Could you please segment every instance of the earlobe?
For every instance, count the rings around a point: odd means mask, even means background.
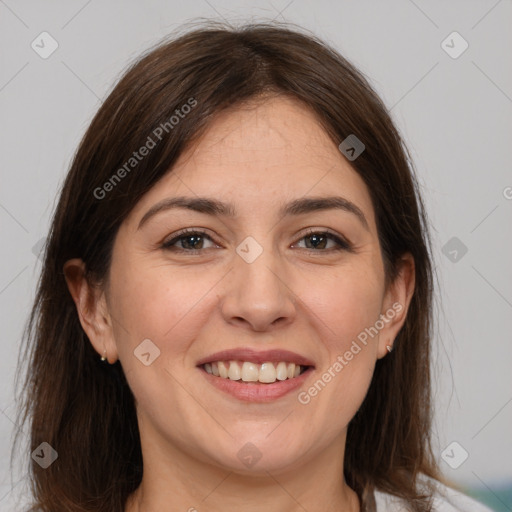
[[[96,351],[101,357],[105,357],[111,363],[115,362],[117,358],[117,349],[115,345],[111,323],[110,323],[104,294],[99,288],[94,286],[89,283],[85,275],[86,265],[80,258],[74,258],[66,262],[63,267],[64,274],[69,291],[75,303],[80,322],[86,334]]]
[[[384,298],[381,316],[384,326],[379,335],[378,358],[380,359],[392,352],[395,339],[405,322],[412,297],[414,293],[415,281],[415,268],[414,259],[410,253],[406,253],[401,258],[399,271],[394,281],[389,285]]]

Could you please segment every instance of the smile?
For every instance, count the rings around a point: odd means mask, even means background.
[[[308,366],[298,365],[294,363],[282,361],[277,363],[267,362],[260,364],[247,361],[215,361],[217,362],[205,363],[202,367],[207,373],[223,379],[229,379],[233,381],[241,381],[245,383],[256,383],[269,384],[299,377],[303,373],[307,370]]]
[[[306,356],[284,349],[258,350],[248,347],[239,347],[232,349],[224,350],[206,356],[196,361],[197,368],[208,384],[225,394],[235,398],[240,401],[263,403],[272,401],[289,394],[300,387],[312,375],[315,368],[314,362]]]

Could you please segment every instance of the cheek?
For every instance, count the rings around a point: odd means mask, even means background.
[[[321,368],[317,368],[317,377],[298,399],[300,403],[315,410],[315,416],[325,418],[324,423],[327,429],[333,428],[333,434],[350,421],[363,401],[371,381],[376,361],[378,333],[371,329],[379,318],[382,304],[382,284],[377,273],[366,267],[365,271],[352,268],[323,281],[317,279],[316,292],[303,293],[304,301],[318,321],[317,326],[321,331],[321,345],[320,349],[323,353]]]
[[[205,307],[211,300],[207,293],[214,285],[216,280],[205,275],[204,279],[198,280],[186,270],[169,268],[161,265],[157,267],[138,266],[134,264],[125,266],[112,273],[112,289],[116,291],[112,298],[112,309],[116,322],[121,325],[115,330],[116,341],[121,358],[131,352],[145,339],[150,338],[164,355],[171,353],[178,358],[180,353],[184,353],[196,334],[194,328],[200,329],[207,319]]]
[[[190,406],[189,386],[183,386],[189,349],[206,323],[217,296],[211,292],[219,277],[205,274],[201,278],[184,269],[172,269],[164,265],[153,267],[133,264],[121,267],[112,272],[112,288],[117,294],[112,297],[113,315],[123,324],[115,329],[115,337],[120,360],[127,380],[139,406],[142,417],[150,417],[152,425],[159,425],[163,432],[168,425],[174,422],[173,435],[178,438],[187,436],[186,426],[198,421],[196,408]],[[137,356],[144,353],[149,353],[148,366]],[[173,414],[180,412],[181,421],[176,423]],[[156,349],[145,340],[150,339]],[[144,345],[144,351],[138,349]]]
[[[336,273],[308,280],[308,285],[303,287],[300,297],[308,308],[319,320],[322,327],[324,343],[330,352],[343,352],[349,349],[352,341],[361,333],[374,324],[378,319],[381,311],[383,294],[380,275],[370,267],[360,268],[353,266]]]

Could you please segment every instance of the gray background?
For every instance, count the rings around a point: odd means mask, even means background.
[[[436,451],[447,476],[467,488],[486,490],[488,503],[497,510],[512,510],[510,487],[512,483],[512,418],[511,339],[512,287],[510,222],[512,206],[512,177],[510,159],[512,96],[512,67],[510,63],[512,1],[436,1],[412,0],[374,1],[280,0],[235,2],[230,0],[162,1],[28,1],[0,0],[0,110],[1,116],[0,187],[0,306],[2,326],[0,371],[0,510],[19,510],[15,500],[25,492],[27,454],[17,460],[19,468],[12,475],[9,465],[11,434],[15,428],[13,381],[21,337],[41,266],[37,256],[37,243],[46,235],[59,188],[80,139],[95,112],[130,60],[184,22],[200,17],[226,19],[233,23],[262,19],[288,20],[307,28],[331,44],[363,71],[382,97],[411,150],[431,219],[436,267],[441,287],[437,295],[438,325],[435,346]],[[470,456],[456,469],[452,469],[440,455],[455,440]],[[452,58],[440,44],[456,30],[470,46],[457,58]],[[30,46],[46,30],[60,46],[45,60]],[[453,52],[461,49],[461,41],[448,39]],[[450,460],[456,460],[464,452],[456,445]],[[460,250],[460,242],[468,249],[465,255]]]

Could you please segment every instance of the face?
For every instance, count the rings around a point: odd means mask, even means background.
[[[110,363],[119,358],[136,400],[143,449],[193,460],[238,472],[281,471],[296,469],[333,447],[337,458],[343,451],[347,426],[365,398],[377,359],[385,356],[403,322],[413,285],[406,272],[387,290],[372,203],[365,184],[324,131],[310,111],[296,101],[281,97],[220,113],[200,141],[184,153],[174,167],[135,206],[121,226],[115,241],[108,285],[98,299],[94,317],[80,319],[99,355],[106,349]],[[211,210],[200,198],[225,203],[225,212]],[[337,199],[329,204],[306,201],[310,199]],[[195,201],[202,208],[184,207],[186,201]],[[180,197],[183,201],[171,208],[170,200]]]

